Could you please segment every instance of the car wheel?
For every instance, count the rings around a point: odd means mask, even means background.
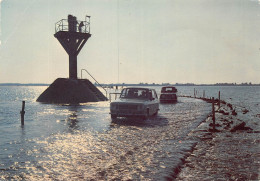
[[[117,117],[117,115],[113,114],[111,114],[111,119],[116,119]]]
[[[144,120],[148,119],[149,115],[149,109],[147,109],[146,113],[143,117],[143,121]]]

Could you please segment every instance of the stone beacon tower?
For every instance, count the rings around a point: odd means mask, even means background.
[[[76,17],[68,14],[68,19],[63,19],[55,24],[55,32],[54,37],[58,39],[58,40],[69,56],[69,79],[63,78],[58,78],[38,97],[37,102],[51,103],[64,104],[73,104],[89,102],[106,101],[107,99],[100,91],[97,87],[92,84],[89,80],[85,79],[77,79],[77,57],[83,47],[87,41],[91,37],[90,30],[90,16],[86,16],[85,21],[78,21]]]

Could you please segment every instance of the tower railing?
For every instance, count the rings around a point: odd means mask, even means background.
[[[107,97],[107,91],[95,78],[85,69],[81,69],[81,80],[82,78],[82,72],[83,70],[87,72],[95,81],[106,93],[106,99]]]
[[[74,25],[75,23],[75,29],[72,31],[75,32],[86,33],[90,33],[90,16],[86,16],[86,20],[84,21],[74,20],[70,20]],[[55,24],[55,33],[59,32],[60,31],[70,31],[69,28],[69,24],[68,19],[62,19],[56,23]]]

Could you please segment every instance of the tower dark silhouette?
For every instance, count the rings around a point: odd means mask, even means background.
[[[77,21],[77,18],[71,15],[68,15],[68,19],[63,19],[55,24],[55,32],[54,37],[56,37],[65,50],[69,56],[69,79],[63,78],[58,78],[38,97],[37,102],[51,103],[64,104],[75,104],[89,102],[93,102],[104,101],[108,100],[99,89],[88,80],[86,79],[77,79],[77,57],[83,47],[87,41],[91,37],[90,30],[90,16],[86,16],[85,21]]]
[[[67,20],[63,19],[56,23],[56,25],[54,37],[58,39],[58,40],[65,50],[69,56],[69,78],[72,79],[77,79],[77,57],[83,47],[87,41],[91,36],[90,31],[90,16],[86,16],[86,20],[84,21],[77,21],[77,17],[70,15],[68,15],[68,19]]]

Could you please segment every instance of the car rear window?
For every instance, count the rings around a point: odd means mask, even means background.
[[[161,90],[162,93],[173,93],[177,92],[177,89],[174,87],[163,87]]]

